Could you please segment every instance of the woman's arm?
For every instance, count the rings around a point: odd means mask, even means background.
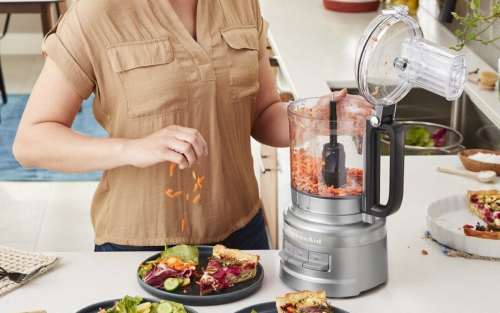
[[[264,57],[259,63],[259,82],[260,88],[257,97],[257,103],[255,113],[255,119],[252,128],[252,136],[258,141],[264,144],[277,147],[287,147],[289,144],[289,134],[287,112],[287,104],[282,102],[278,93],[273,73],[268,59]],[[332,93],[339,106],[339,115],[346,115],[350,113],[358,120],[363,120],[372,113],[373,106],[369,103],[361,96],[348,94],[346,89]],[[330,99],[332,94],[320,98],[318,105],[328,108]]]
[[[95,138],[77,132],[70,129],[83,100],[72,88],[54,62],[47,58],[43,69],[35,85],[21,120],[13,148],[14,157],[25,167],[38,167],[61,172],[81,172],[110,169],[126,165],[145,167],[166,161],[179,163],[180,168],[184,168],[200,162],[203,157],[207,155],[208,151],[205,141],[196,130],[173,125],[142,139],[133,140],[116,138]]]
[[[263,57],[259,62],[259,83],[260,87],[257,96],[257,102],[254,122],[252,126],[252,136],[258,141],[264,144],[277,147],[287,147],[289,144],[289,134],[287,112],[287,108],[286,103],[282,102],[278,93],[274,76],[268,57]]]

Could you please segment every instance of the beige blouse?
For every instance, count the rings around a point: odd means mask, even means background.
[[[108,242],[125,245],[156,245],[186,243],[199,244],[221,241],[250,221],[259,209],[260,203],[250,147],[250,138],[258,88],[259,60],[264,57],[267,25],[261,16],[258,0],[199,0],[197,11],[197,41],[193,39],[176,14],[168,0],[75,0],[73,5],[56,26],[45,38],[42,49],[57,65],[76,92],[84,99],[95,93],[93,108],[95,117],[111,138],[142,138],[173,124],[197,129],[208,143],[209,155],[202,163],[186,170],[174,169],[171,177],[169,162],[142,169],[131,166],[125,166],[104,172],[93,199],[91,213],[96,245]],[[164,192],[172,188],[170,195],[182,190],[182,195],[173,199]],[[195,190],[195,184],[204,176],[203,182]],[[199,202],[192,201],[199,194]]]

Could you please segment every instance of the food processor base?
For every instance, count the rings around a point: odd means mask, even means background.
[[[386,235],[380,240],[367,245],[349,248],[332,248],[329,252],[329,271],[320,271],[308,269],[291,263],[287,261],[281,260],[279,277],[282,281],[289,286],[297,290],[325,290],[327,297],[336,298],[352,297],[385,283],[388,279],[387,238]]]

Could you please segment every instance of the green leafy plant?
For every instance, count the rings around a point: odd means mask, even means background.
[[[482,35],[491,27],[496,23],[499,23],[500,11],[499,0],[495,0],[495,1],[491,9],[485,13],[480,11],[481,0],[471,0],[470,7],[472,12],[468,13],[463,17],[454,12],[452,12],[453,17],[461,23],[462,29],[457,29],[455,32],[458,41],[456,46],[450,48],[457,51],[461,50],[468,42],[474,41],[479,42],[484,45],[486,45],[500,39],[500,36],[490,39],[483,39]],[[481,24],[482,28],[478,28]]]

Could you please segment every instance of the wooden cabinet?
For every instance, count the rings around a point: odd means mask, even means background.
[[[280,217],[278,212],[282,212],[278,208],[278,172],[280,170],[277,158],[277,148],[264,145],[261,145],[260,158],[260,193],[269,237],[271,246],[271,249],[278,249],[279,245],[279,232],[281,231],[278,226]],[[275,77],[279,72],[279,65],[272,50],[269,46],[267,50]],[[280,93],[281,101],[286,102],[294,99],[291,93],[283,90],[277,90]]]

